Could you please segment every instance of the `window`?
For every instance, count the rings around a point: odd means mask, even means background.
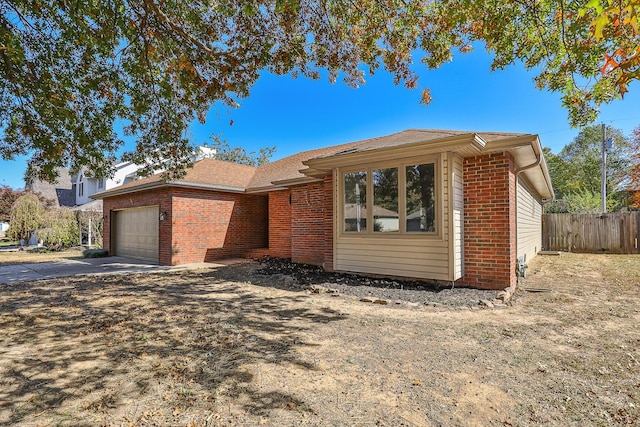
[[[374,192],[373,211],[374,231],[385,232],[395,232],[399,231],[398,194],[398,168],[387,168],[383,169],[373,169],[373,186]]]
[[[81,198],[83,196],[84,190],[83,192],[84,183],[82,182],[81,181],[78,187],[78,194]]]
[[[406,166],[406,230],[409,232],[435,232],[435,176],[433,163],[428,164],[422,164]]]
[[[362,232],[366,231],[366,220],[367,216],[366,207],[366,175],[366,171],[361,171],[357,172],[344,173],[344,231],[351,232]]]
[[[105,180],[103,179],[99,179],[98,181],[97,188],[99,189],[103,189],[105,184]]]
[[[437,229],[436,214],[436,170],[435,163],[405,163],[382,168],[371,168],[343,173],[343,231],[347,233],[374,233],[405,234],[436,233]],[[367,193],[373,195],[367,198]]]

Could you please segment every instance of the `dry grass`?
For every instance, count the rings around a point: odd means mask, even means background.
[[[432,426],[584,426],[639,425],[640,413],[640,260],[637,256],[565,255],[535,259],[523,287],[550,288],[550,293],[519,293],[515,307],[497,310],[441,310],[371,305],[349,298],[280,290],[251,278],[250,271],[234,271],[253,281],[230,281],[230,269],[241,269],[247,266],[224,267],[217,271],[54,280],[0,287],[0,425],[131,425],[203,426],[207,425]]]
[[[76,259],[83,258],[82,251],[76,248],[73,248],[62,251],[52,252],[46,252],[14,251],[9,252],[5,251],[0,252],[0,265],[7,265],[23,263],[38,263],[59,261],[63,259]]]

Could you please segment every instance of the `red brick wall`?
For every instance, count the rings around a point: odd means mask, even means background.
[[[333,180],[331,175],[324,178],[324,241],[325,245],[324,252],[324,269],[328,271],[333,271],[333,246],[334,230],[333,209],[334,205],[333,194]]]
[[[268,222],[267,217],[268,201],[266,196],[239,194],[179,188],[175,187],[136,193],[104,199],[103,212],[109,219],[111,210],[155,205],[159,205],[160,211],[167,213],[165,221],[159,222],[159,263],[163,265],[178,265],[187,263],[209,261],[229,257],[240,257],[252,249],[266,248],[268,244]],[[104,249],[110,249],[110,219],[104,222]]]
[[[195,262],[207,262],[223,258],[244,256],[250,249],[266,248],[268,244],[267,236],[268,228],[267,213],[268,201],[266,196],[250,195],[201,190],[174,188],[172,192],[173,200],[173,210],[171,220],[173,226],[172,255],[172,264],[177,265]]]
[[[331,214],[331,186],[325,187],[325,182],[315,182],[297,186],[291,188],[292,203],[291,208],[291,247],[292,261],[302,263],[321,265],[325,265],[325,268],[333,266],[325,264],[327,253],[326,245],[333,245],[327,241],[327,235],[332,236],[332,221],[327,221],[327,216]],[[328,181],[330,185],[331,178]]]
[[[171,221],[168,220],[171,216],[171,198],[170,189],[162,189],[146,191],[133,194],[117,196],[109,198],[103,199],[103,215],[107,218],[103,224],[103,245],[104,249],[111,251],[111,228],[112,210],[158,205],[159,207],[159,212],[167,212],[167,220],[163,221],[159,222],[159,263],[163,265],[171,265]]]
[[[516,259],[515,177],[513,158],[509,153],[499,153],[464,159],[464,274],[463,283],[468,286],[487,289],[503,289],[516,283],[515,269]]]
[[[291,258],[292,255],[291,250],[291,191],[289,190],[269,192],[269,255],[274,257],[285,258]]]

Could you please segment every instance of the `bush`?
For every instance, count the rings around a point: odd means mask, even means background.
[[[108,251],[104,249],[85,249],[83,252],[83,257],[86,258],[97,258],[108,257],[109,255]]]
[[[41,227],[45,211],[43,205],[36,195],[31,193],[27,193],[16,200],[11,208],[11,213],[10,226],[7,232],[7,236],[15,240],[23,240],[27,241],[31,238],[31,233]]]
[[[75,214],[68,208],[62,208],[54,209],[49,211],[44,215],[43,222],[44,227],[38,230],[37,236],[46,246],[61,247],[69,247],[78,243],[79,239],[79,232],[78,225]]]

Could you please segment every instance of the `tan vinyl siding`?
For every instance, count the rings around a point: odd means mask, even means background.
[[[464,272],[463,267],[463,245],[464,247],[463,234],[464,205],[463,182],[463,162],[461,158],[457,156],[452,156],[453,204],[453,221],[452,225],[453,231],[453,255],[454,261],[453,272],[454,276],[452,280],[456,280],[462,277]]]
[[[439,173],[440,183],[436,188],[439,193],[436,197],[440,204],[438,207],[438,211],[442,218],[442,230],[439,234],[445,242],[449,242],[449,227],[448,229],[450,214],[450,210],[449,206],[450,198],[450,178],[449,157],[446,153],[441,156]]]
[[[448,250],[446,242],[441,240],[429,241],[422,239],[388,239],[383,236],[379,238],[375,237],[356,238],[344,237],[339,238],[337,244],[338,263],[336,268],[338,270],[397,276],[444,280],[448,280]]]
[[[436,224],[437,232],[433,234],[401,233],[380,233],[361,235],[337,232],[334,249],[334,270],[374,274],[440,280],[453,280],[450,265],[451,250],[448,246],[449,236],[449,196],[448,192],[449,184],[447,155],[435,158],[436,166],[436,203],[437,215]],[[344,195],[339,194],[337,199],[339,206]],[[343,212],[340,206],[337,213]],[[339,224],[342,219],[336,218]]]
[[[542,204],[536,199],[523,182],[519,180],[517,191],[517,256],[520,257],[526,254],[526,259],[528,260],[533,258],[541,248],[542,244]]]

